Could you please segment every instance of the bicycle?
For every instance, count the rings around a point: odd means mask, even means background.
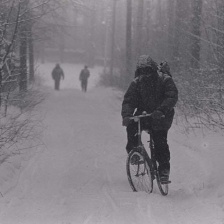
[[[137,147],[133,148],[128,155],[126,163],[126,167],[128,179],[130,185],[134,192],[135,191],[144,191],[150,194],[153,190],[153,181],[156,179],[158,187],[162,195],[164,195],[164,196],[168,194],[168,185],[172,181],[168,181],[164,183],[161,183],[159,174],[158,170],[158,166],[155,157],[155,151],[154,144],[152,136],[152,132],[150,130],[146,130],[150,137],[148,143],[149,141],[150,157],[148,154],[142,142],[141,137],[141,130],[140,119],[145,117],[149,117],[152,115],[150,114],[145,114],[137,116],[136,116],[129,118],[132,119],[136,122],[138,122],[138,143]],[[133,157],[137,158],[136,157],[136,155],[138,159],[136,162]]]

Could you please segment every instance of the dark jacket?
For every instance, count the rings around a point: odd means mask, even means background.
[[[57,66],[53,69],[52,74],[52,78],[55,80],[60,80],[62,77],[64,80],[64,73],[60,66]]]
[[[83,70],[82,68],[79,78],[80,81],[87,81],[90,75],[90,73],[88,69],[87,68],[84,68]]]
[[[172,78],[166,74],[154,72],[154,74],[141,75],[133,80],[125,94],[124,99],[122,105],[122,110],[121,114],[123,118],[126,117],[130,117],[134,115],[140,115],[144,110],[148,113],[152,113],[153,111],[158,110],[162,111],[165,116],[166,117],[158,121],[152,121],[152,128],[158,130],[167,130],[171,127],[174,115],[174,107],[178,99],[178,91],[174,82]]]

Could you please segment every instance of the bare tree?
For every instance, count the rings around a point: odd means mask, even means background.
[[[143,35],[143,26],[144,10],[144,0],[140,0],[138,1],[137,12],[137,16],[136,33],[135,50],[135,55],[138,57],[141,53],[142,49],[143,45],[142,47]]]
[[[176,62],[177,63],[175,63],[177,67],[178,62],[179,64],[180,58],[180,44],[181,36],[182,30],[181,32],[182,21],[182,17],[184,9],[183,8],[182,0],[177,0],[176,3],[176,9],[175,26],[175,32],[174,39],[175,45],[173,46],[174,48],[173,52],[174,58]]]
[[[0,81],[1,99],[0,103],[2,109],[0,112],[1,128],[0,126],[0,163],[4,162],[7,157],[12,155],[23,148],[25,142],[32,142],[37,136],[37,130],[40,120],[36,120],[33,112],[36,106],[40,104],[44,98],[44,95],[38,91],[28,88],[28,75],[27,62],[29,58],[29,77],[32,81],[34,77],[34,69],[33,65],[34,61],[34,50],[33,45],[34,24],[47,13],[55,9],[57,1],[45,0],[39,0],[35,1],[31,0],[23,0],[19,1],[11,0],[6,1],[0,1],[2,12],[0,16]],[[20,56],[20,60],[18,60],[17,53],[18,52]],[[16,71],[19,67],[19,73]],[[19,92],[17,87],[19,87]]]
[[[16,81],[14,80],[16,79],[12,80],[13,74],[12,73],[14,69],[14,63],[15,55],[14,53],[15,49],[15,45],[17,37],[19,20],[20,10],[20,4],[16,5],[15,1],[10,1],[6,2],[1,2],[1,4],[3,11],[1,18],[0,25],[1,29],[0,36],[0,46],[1,50],[0,65],[0,107],[2,104],[2,95],[4,90],[3,90],[6,85],[9,90],[12,88],[12,82]]]
[[[224,58],[224,2],[222,0],[218,0],[216,1],[217,17],[216,15],[217,21],[217,27],[216,31],[217,35],[217,42],[218,46],[217,47],[217,51],[219,66],[222,68],[224,68],[223,62]]]
[[[112,22],[111,37],[111,50],[110,65],[110,73],[111,77],[113,74],[114,60],[114,56],[115,40],[115,35],[116,19],[116,8],[117,0],[113,0],[112,2],[113,6],[112,13]]]
[[[174,7],[175,9],[174,4],[174,0],[169,0],[168,3],[167,12],[168,10],[168,44],[167,42],[168,48],[168,50],[170,57],[169,57],[172,61],[173,59],[173,54],[172,54],[174,47]]]
[[[28,28],[29,28],[28,31],[28,47],[29,63],[29,82],[32,83],[33,83],[35,79],[34,78],[34,42],[33,37],[32,24],[30,21]]]
[[[127,9],[126,26],[126,73],[127,77],[130,77],[132,73],[132,0],[126,0],[127,2]]]
[[[192,37],[191,54],[192,58],[191,59],[191,67],[194,68],[198,69],[200,66],[200,53],[201,45],[200,47],[201,28],[201,24],[202,6],[202,0],[193,0],[192,3],[192,9],[193,13],[192,18],[192,24],[191,22],[192,28]]]
[[[20,17],[22,21],[21,20],[20,27],[20,70],[19,87],[20,91],[26,91],[27,89],[27,53],[28,35],[27,37],[28,32],[27,28],[28,24],[28,19],[29,19],[27,15],[29,0],[22,0],[20,4],[19,2],[21,9],[21,13]]]

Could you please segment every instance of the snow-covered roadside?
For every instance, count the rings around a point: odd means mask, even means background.
[[[122,93],[109,88],[90,88],[86,95],[82,92],[74,87],[64,86],[61,91],[57,92],[52,89],[48,88],[49,95],[42,107],[42,113],[46,114],[44,122],[46,128],[43,133],[43,140],[46,146],[43,151],[30,159],[23,170],[15,188],[8,192],[0,201],[0,224],[41,224],[68,224],[85,223],[93,224],[98,223],[107,224],[114,223],[123,224],[130,223],[137,224],[153,223],[157,224],[176,223],[192,224],[205,223],[223,224],[224,220],[223,203],[224,183],[222,171],[224,167],[222,160],[224,153],[222,149],[223,137],[216,135],[207,135],[203,138],[198,134],[187,137],[179,132],[178,128],[174,127],[170,130],[169,139],[172,157],[171,161],[172,165],[170,192],[167,197],[161,196],[156,186],[154,192],[149,195],[143,192],[133,193],[128,183],[125,170],[126,154],[124,148],[126,141],[125,129],[121,125],[120,109],[121,105]],[[73,79],[73,74],[67,71],[67,79]],[[74,68],[69,71],[75,70],[79,71],[80,67]],[[52,82],[50,80],[47,86],[51,86]]]
[[[35,154],[37,154],[42,150],[41,146],[42,142],[40,138],[40,133],[42,130],[42,122],[41,124],[42,117],[40,113],[36,111],[44,96],[38,88],[38,92],[35,86],[31,90],[30,88],[29,96],[25,96],[24,101],[29,108],[30,109],[25,110],[22,106],[19,108],[15,106],[11,105],[7,105],[7,114],[4,105],[1,108],[0,114],[1,138],[0,167],[0,197],[4,197],[17,183],[18,178],[21,171]],[[17,101],[19,98],[17,95]]]
[[[12,156],[8,157],[6,153],[6,155],[1,157],[1,159],[7,158],[4,164],[0,164],[0,198],[9,192],[12,188],[16,186],[21,170],[23,170],[23,167],[26,167],[28,161],[36,154],[43,150],[41,147],[36,147],[31,150],[26,150],[25,153],[17,153]],[[61,81],[61,89],[70,89],[68,88],[75,89],[80,89],[80,84],[78,80],[80,72],[84,65],[76,65],[74,70],[74,65],[70,64],[63,64],[62,67],[64,71],[65,75],[65,80]],[[40,86],[44,81],[44,86],[52,88],[54,84],[52,80],[51,73],[56,63],[47,63],[43,65],[37,64],[37,70],[40,75],[38,78],[40,82]],[[93,88],[97,83],[99,79],[100,71],[103,70],[99,67],[95,67],[94,69],[89,69],[91,70],[91,74],[89,83],[88,88]],[[40,91],[46,91],[44,88]],[[39,141],[37,145],[41,143]],[[66,75],[69,74],[69,76]]]
[[[191,192],[193,193],[207,202],[221,207],[223,213],[224,215],[224,172],[223,174],[224,166],[223,160],[224,156],[224,139],[222,133],[213,133],[206,131],[202,133],[199,129],[193,133],[187,135],[178,133],[179,128],[175,127],[171,135],[172,140],[176,145],[180,145],[184,148],[186,148],[184,155],[183,154],[185,162],[180,165],[181,169],[175,167],[179,174],[176,176],[180,177],[180,172],[183,173],[186,169],[186,184],[184,180],[185,179],[185,175],[183,179],[179,178],[180,183],[190,185]],[[191,162],[193,159],[195,162],[195,166],[191,166],[183,170],[184,165],[188,163],[188,157]],[[177,159],[181,157],[179,155]]]
[[[32,158],[37,154],[43,150],[43,147],[39,147],[40,142],[38,142],[34,148],[16,153],[12,156],[8,156],[7,154],[0,156],[1,160],[5,160],[4,163],[0,165],[0,198],[2,197],[15,187],[18,181],[20,174],[24,167],[26,167],[28,161]],[[70,89],[68,88],[75,89],[80,89],[79,76],[80,71],[84,66],[80,64],[75,66],[71,64],[63,64],[62,67],[64,71],[65,75],[65,80],[61,80],[61,89]],[[37,81],[40,86],[33,87],[35,88],[41,88],[40,91],[46,91],[47,95],[49,93],[46,87],[54,88],[53,87],[54,84],[52,80],[51,73],[56,63],[48,63],[41,65],[42,64],[37,64],[36,68],[39,75],[37,78]],[[93,69],[89,69],[91,70],[91,74],[89,83],[88,88],[93,88],[98,83],[101,67],[96,67]],[[38,117],[43,117],[40,113]],[[42,86],[43,82],[45,87]],[[69,74],[69,76],[66,75]],[[24,146],[27,147],[29,146]]]

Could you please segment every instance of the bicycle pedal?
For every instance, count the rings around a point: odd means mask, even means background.
[[[132,165],[139,165],[144,164],[144,161],[142,159],[141,161],[137,161],[133,163],[130,164]]]
[[[138,164],[144,164],[145,163],[144,160],[140,160],[139,162],[138,160]]]
[[[169,180],[167,181],[161,181],[159,182],[163,185],[166,184],[170,184],[172,182]]]

